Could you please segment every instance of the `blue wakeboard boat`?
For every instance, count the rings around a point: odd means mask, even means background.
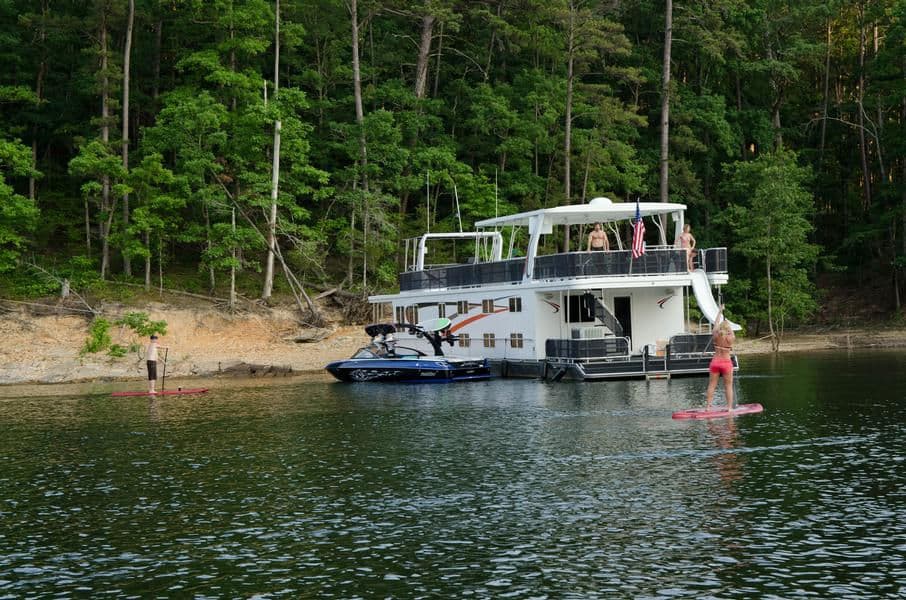
[[[370,344],[360,349],[350,358],[329,363],[325,369],[342,382],[395,382],[399,383],[448,382],[486,379],[491,376],[490,367],[487,359],[460,358],[443,356],[442,343],[447,341],[451,346],[456,340],[456,336],[449,333],[450,319],[440,318],[425,324],[389,323],[372,324],[365,327],[366,334],[372,338]],[[426,339],[430,342],[435,352],[435,356],[430,356],[419,350],[397,345],[393,334],[403,330]]]

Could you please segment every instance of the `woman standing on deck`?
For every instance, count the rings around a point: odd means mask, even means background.
[[[683,232],[677,239],[677,245],[685,250],[686,254],[687,270],[691,272],[693,269],[693,258],[696,241],[694,237],[691,233],[691,225],[685,224],[683,228]]]
[[[735,335],[731,329],[729,321],[723,317],[723,306],[722,304],[715,320],[716,325],[712,336],[715,352],[709,367],[710,376],[706,399],[706,410],[711,410],[712,401],[719,377],[723,376],[728,411],[732,410],[734,402],[733,393],[733,364],[731,355],[733,343],[735,342]]]

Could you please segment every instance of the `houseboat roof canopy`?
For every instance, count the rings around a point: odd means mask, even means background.
[[[475,227],[528,226],[536,217],[543,216],[545,225],[568,225],[627,220],[636,218],[636,202],[625,202],[615,203],[606,197],[593,198],[588,204],[567,205],[515,214],[475,222]],[[640,212],[643,217],[674,213],[681,213],[686,210],[686,205],[682,204],[655,202],[638,202]]]

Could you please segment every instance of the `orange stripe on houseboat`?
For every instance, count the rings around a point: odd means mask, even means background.
[[[451,327],[451,332],[455,332],[463,327],[490,315],[508,311],[508,308],[495,309],[494,313],[482,313],[468,318],[461,321],[455,325]]]

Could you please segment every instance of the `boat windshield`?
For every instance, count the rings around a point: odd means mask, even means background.
[[[379,358],[380,356],[375,352],[376,348],[372,347],[362,347],[358,351],[351,357],[355,359],[372,358]]]

